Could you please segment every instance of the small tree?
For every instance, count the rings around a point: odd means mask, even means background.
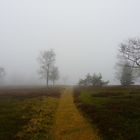
[[[94,73],[92,77],[90,74],[87,74],[87,75],[85,79],[81,79],[79,82],[79,85],[82,86],[104,86],[108,84],[110,82],[108,81],[103,81],[102,79],[102,75],[100,74],[96,74]]]
[[[122,70],[120,78],[120,82],[122,86],[128,86],[134,84],[133,80],[134,81],[133,71],[131,67],[128,67],[128,63],[126,63],[122,68]]]
[[[79,85],[84,86],[91,86],[92,84],[92,76],[88,73],[85,78],[86,79],[80,79],[79,81]]]
[[[79,82],[79,86],[86,86],[86,81],[84,79],[80,79]]]
[[[52,49],[50,50],[41,52],[39,58],[38,58],[40,65],[40,69],[39,74],[42,76],[40,77],[46,80],[46,84],[48,88],[48,86],[50,73],[51,72],[51,68],[53,67],[55,60],[55,54],[53,50]]]
[[[6,74],[5,69],[2,67],[0,67],[0,82],[1,84]]]
[[[55,81],[59,79],[59,71],[57,67],[53,66],[50,74],[50,81],[51,79],[53,83],[53,87],[55,85]]]
[[[103,82],[101,73],[99,74],[97,74],[94,73],[93,77],[92,75],[92,85],[95,86],[104,86],[108,84],[110,82],[108,81],[104,81]]]

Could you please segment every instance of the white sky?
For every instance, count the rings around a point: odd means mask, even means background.
[[[53,48],[56,52],[57,58],[56,64],[59,68],[61,77],[68,77],[68,83],[76,83],[79,78],[83,78],[88,73],[101,72],[104,78],[111,81],[111,83],[116,83],[114,76],[115,71],[114,66],[117,61],[116,54],[117,56],[118,47],[121,42],[131,37],[140,37],[140,21],[139,17],[140,11],[140,0],[68,0],[0,0],[0,66],[6,67],[7,75],[7,79],[13,80],[19,82],[27,83],[31,82],[36,83],[39,78],[37,74],[39,67],[37,60],[38,55],[40,50]]]

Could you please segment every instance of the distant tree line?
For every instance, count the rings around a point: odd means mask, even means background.
[[[124,42],[119,45],[118,57],[118,61],[116,64],[116,78],[121,82],[119,83],[123,86],[129,86],[135,84],[136,79],[140,77],[140,39],[138,38],[131,38]],[[45,50],[41,52],[38,59],[40,67],[39,72],[40,77],[43,79],[45,79],[47,87],[49,86],[50,80],[54,86],[56,81],[59,79],[59,70],[57,66],[55,64],[56,59],[56,55],[54,51],[51,49],[49,50]],[[87,74],[85,78],[79,80],[79,85],[82,86],[104,86],[108,84],[110,82],[108,81],[104,81],[102,80],[102,76],[103,75],[94,73],[93,75],[89,74]],[[6,75],[5,68],[1,67],[0,68],[0,82],[1,84],[4,79],[5,75]]]
[[[93,75],[87,74],[85,78],[84,79],[80,79],[79,84],[81,86],[94,86],[92,87],[99,86],[104,86],[108,84],[110,82],[108,81],[104,81],[103,82],[101,73],[99,74],[94,73]]]
[[[131,85],[135,84],[136,79],[140,77],[140,39],[138,38],[131,38],[124,42],[119,45],[118,60],[118,62],[116,64],[116,77],[120,82],[121,85],[126,87]],[[102,79],[102,75],[100,74],[96,74],[94,73],[93,75],[87,74],[85,78],[79,80],[79,85],[82,86],[104,86],[108,84],[110,82],[108,81],[103,81]]]
[[[131,38],[124,42],[119,45],[118,60],[117,64],[115,65],[119,68],[116,69],[116,76],[122,86],[129,86],[135,84],[135,80],[140,76],[140,39],[138,38]],[[40,67],[39,73],[41,77],[42,78],[46,80],[46,84],[47,86],[49,85],[49,81],[52,81],[53,85],[55,84],[55,81],[59,79],[59,72],[58,67],[55,66],[56,56],[55,52],[54,51],[50,49],[51,50],[46,50],[41,52],[39,57],[39,61]],[[108,81],[104,81],[102,80],[102,76],[103,75],[94,73],[93,75],[87,74],[85,78],[79,80],[79,85],[82,86],[104,86],[108,84],[110,82]]]

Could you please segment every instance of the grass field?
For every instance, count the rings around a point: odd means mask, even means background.
[[[77,106],[80,110],[89,120],[93,126],[98,128],[101,136],[102,136],[104,140],[139,140],[140,138],[140,87],[128,87],[130,88],[114,87],[94,88],[88,87],[90,88],[75,88],[74,95],[75,102]]]
[[[6,88],[0,90],[0,140],[42,140],[47,139],[47,140],[51,139],[50,133],[52,126],[53,121],[58,102],[58,98],[60,97],[60,89],[56,89],[36,88],[10,88],[6,89]]]
[[[96,137],[96,139],[111,140],[139,140],[140,136],[140,87],[131,87],[127,88],[117,87],[110,87],[94,88],[90,87],[86,88],[74,88],[74,104],[72,94],[73,94],[72,89],[68,88],[64,90],[61,88],[51,88],[47,89],[42,87],[25,87],[23,88],[6,88],[0,89],[0,140],[37,140],[68,139],[80,139],[84,140]],[[82,116],[84,114],[85,118]],[[78,112],[77,107],[79,110]]]

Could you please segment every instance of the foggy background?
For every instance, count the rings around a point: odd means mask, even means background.
[[[67,84],[73,84],[77,83],[79,79],[84,77],[88,73],[101,72],[104,80],[110,80],[110,84],[116,84],[117,82],[114,75],[115,71],[114,67],[117,60],[118,47],[121,42],[132,37],[139,37],[140,33],[140,28],[139,30],[140,22],[139,16],[140,10],[140,0],[69,0],[71,1],[63,0],[0,0],[0,66],[4,67],[7,73],[5,83],[10,84],[40,84],[45,81],[40,80],[38,73],[39,65],[37,59],[41,50],[47,50],[51,48],[56,52],[56,66],[58,66],[60,73],[60,78],[59,83],[63,83],[67,78]]]

